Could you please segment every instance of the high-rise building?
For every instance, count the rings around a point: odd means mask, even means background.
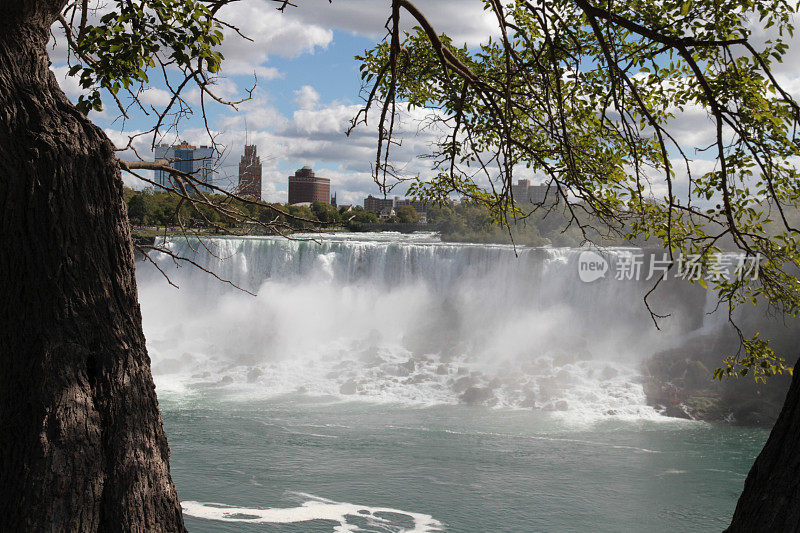
[[[168,145],[164,144],[156,146],[154,152],[155,161],[167,160],[171,167],[181,172],[193,175],[200,183],[193,181],[186,184],[187,191],[191,193],[193,188],[205,192],[212,192],[211,188],[204,184],[213,184],[213,149],[208,146],[195,147],[184,141],[177,145]],[[174,181],[171,181],[171,175],[168,171],[159,170],[155,171],[155,182],[166,188],[175,188]]]
[[[512,185],[512,193],[515,201],[518,205],[531,204],[543,204],[546,199],[552,199],[554,204],[558,200],[557,193],[554,186],[548,193],[548,185],[531,185],[530,180],[524,179],[519,179],[516,185]]]
[[[395,207],[399,207],[403,205],[408,205],[413,207],[417,213],[423,214],[427,214],[428,210],[428,206],[422,202],[414,201],[410,199],[396,196],[395,199]]]
[[[257,149],[255,145],[245,145],[244,152],[239,165],[239,178],[238,191],[241,196],[248,197],[261,200],[262,182],[262,165],[260,159],[257,155]]]
[[[289,176],[288,181],[288,203],[293,204],[309,202],[318,202],[326,204],[330,204],[330,179],[326,178],[316,177],[313,170],[309,166],[305,166],[301,169],[298,169],[293,176]]]
[[[382,212],[387,209],[391,210],[394,206],[394,202],[393,199],[387,198],[377,198],[370,195],[364,200],[364,209],[372,212],[378,214]]]

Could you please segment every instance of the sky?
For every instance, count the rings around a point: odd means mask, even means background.
[[[257,84],[250,100],[238,106],[238,111],[219,105],[209,106],[209,123],[227,149],[224,159],[219,163],[218,184],[226,187],[235,182],[246,136],[249,143],[257,145],[263,168],[263,199],[270,201],[287,201],[287,176],[305,165],[311,165],[318,176],[330,178],[340,204],[362,203],[367,194],[380,194],[370,172],[377,148],[376,131],[372,124],[360,127],[348,137],[345,132],[361,105],[359,64],[353,57],[374,46],[383,36],[390,2],[378,0],[305,0],[281,13],[275,9],[276,3],[265,0],[245,0],[226,7],[219,15],[254,41],[250,43],[228,30],[222,48],[225,59],[217,92],[231,100],[245,95],[257,76]],[[432,22],[461,42],[476,44],[495,32],[480,2],[462,2],[458,0],[429,0],[426,10]],[[126,146],[128,133],[148,130],[152,124],[151,117],[134,116],[123,126],[110,99],[102,112],[89,114],[93,121],[103,128],[117,146]],[[427,152],[433,134],[416,134],[417,124],[412,120],[404,128],[413,133],[395,153],[408,174],[430,174],[430,162],[419,157]],[[68,69],[62,48],[56,39],[56,48],[51,51],[52,69],[70,99],[76,100],[81,91],[76,81],[66,75]],[[171,134],[162,140],[168,143],[183,140],[199,145],[210,144],[202,123],[197,117],[183,123],[179,135]],[[168,93],[157,83],[142,96],[145,103],[163,106],[169,99]],[[152,158],[151,137],[135,140],[138,154],[145,159]],[[126,184],[137,189],[147,185],[127,175]],[[189,99],[198,102],[196,89]],[[404,194],[402,187],[395,194]]]
[[[242,97],[258,78],[250,100],[239,105],[237,111],[221,105],[210,105],[208,112],[209,125],[219,136],[217,140],[228,148],[218,166],[217,184],[224,187],[234,186],[245,139],[257,146],[263,169],[263,198],[268,201],[287,201],[287,176],[307,164],[320,176],[330,178],[340,204],[361,204],[367,194],[380,194],[370,172],[377,148],[375,122],[360,127],[348,137],[345,132],[361,105],[359,64],[353,57],[376,44],[385,33],[384,25],[390,12],[388,0],[302,0],[282,13],[275,9],[276,3],[266,0],[245,0],[229,5],[219,14],[254,41],[243,40],[228,29],[221,49],[225,56],[222,77],[216,89],[221,96],[232,99]],[[452,37],[455,42],[475,45],[498,33],[493,16],[483,10],[483,3],[476,0],[426,0],[419,5],[436,28]],[[423,157],[437,134],[422,127],[424,115],[411,113],[402,124],[403,142],[393,153],[407,175],[431,176],[431,162]],[[89,115],[119,147],[127,145],[129,133],[150,129],[153,120],[140,113],[122,125],[110,100],[102,112]],[[697,147],[711,142],[714,132],[704,111],[688,109],[673,125],[676,136]],[[800,94],[800,80],[795,69],[800,62],[800,46],[796,37],[785,63],[777,68],[778,78],[795,94]],[[68,77],[63,47],[57,42],[51,52],[52,68],[67,95],[75,101],[80,93],[76,80]],[[202,146],[210,143],[198,115],[182,124],[179,134],[172,133],[159,141],[171,143],[183,140]],[[144,101],[155,106],[166,104],[170,95],[157,83],[142,96]],[[152,159],[151,138],[140,137],[133,143],[142,159]],[[709,170],[714,163],[699,153],[693,165],[699,171]],[[147,185],[127,175],[126,184],[137,189]],[[198,103],[198,89],[189,93],[189,100]],[[122,154],[123,158],[135,159],[133,153]],[[761,40],[765,36],[756,31],[754,37]],[[520,173],[514,177],[537,179]],[[391,194],[404,194],[402,186]]]

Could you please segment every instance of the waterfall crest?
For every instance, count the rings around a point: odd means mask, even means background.
[[[214,387],[245,395],[300,394],[321,397],[420,404],[463,403],[538,409],[595,416],[656,416],[646,404],[639,377],[639,361],[675,343],[676,338],[702,327],[704,295],[688,285],[653,303],[674,315],[656,331],[641,299],[652,283],[613,280],[613,272],[588,284],[580,280],[577,263],[584,249],[558,249],[441,243],[434,234],[317,235],[314,240],[290,240],[276,237],[204,239],[203,243],[174,237],[165,246],[257,295],[253,297],[219,282],[195,267],[176,268],[169,257],[155,258],[181,290],[170,289],[155,268],[141,262],[138,274],[145,329],[158,387]],[[612,265],[618,249],[604,252]]]

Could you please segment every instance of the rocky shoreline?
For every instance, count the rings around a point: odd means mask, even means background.
[[[701,336],[687,342],[679,348],[658,353],[643,362],[644,388],[648,403],[666,416],[687,419],[766,427],[771,427],[777,418],[784,401],[791,379],[788,375],[776,376],[763,383],[758,383],[750,377],[726,378],[721,381],[712,379],[714,369],[721,365],[722,354],[735,353],[736,345],[711,336]]]

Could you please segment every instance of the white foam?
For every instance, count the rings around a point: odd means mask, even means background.
[[[410,533],[422,533],[444,531],[443,524],[429,515],[384,507],[374,507],[334,501],[303,493],[293,493],[306,500],[300,506],[283,508],[254,508],[236,507],[223,504],[182,501],[183,512],[187,515],[202,519],[229,522],[269,524],[292,524],[318,520],[332,521],[337,524],[331,531],[338,533],[363,531],[354,520],[355,516],[366,522],[369,527],[379,527],[382,531]],[[399,515],[413,521],[413,526],[409,529],[396,522],[390,515]]]
[[[640,359],[681,336],[667,330],[657,337],[635,283],[581,284],[572,262],[580,249],[516,250],[508,246],[454,245],[438,242],[432,234],[401,236],[397,234],[318,236],[320,243],[272,238],[210,238],[194,258],[201,265],[259,294],[255,297],[235,291],[194,268],[175,271],[170,258],[163,258],[162,267],[184,288],[174,291],[147,262],[140,265],[139,285],[145,333],[159,392],[186,398],[199,390],[215,389],[234,401],[296,393],[347,401],[362,401],[427,406],[468,402],[498,408],[530,408],[551,411],[557,416],[583,421],[609,417],[657,419],[660,415],[646,403],[638,367]],[[184,241],[169,242],[175,252],[187,256],[195,252]]]

